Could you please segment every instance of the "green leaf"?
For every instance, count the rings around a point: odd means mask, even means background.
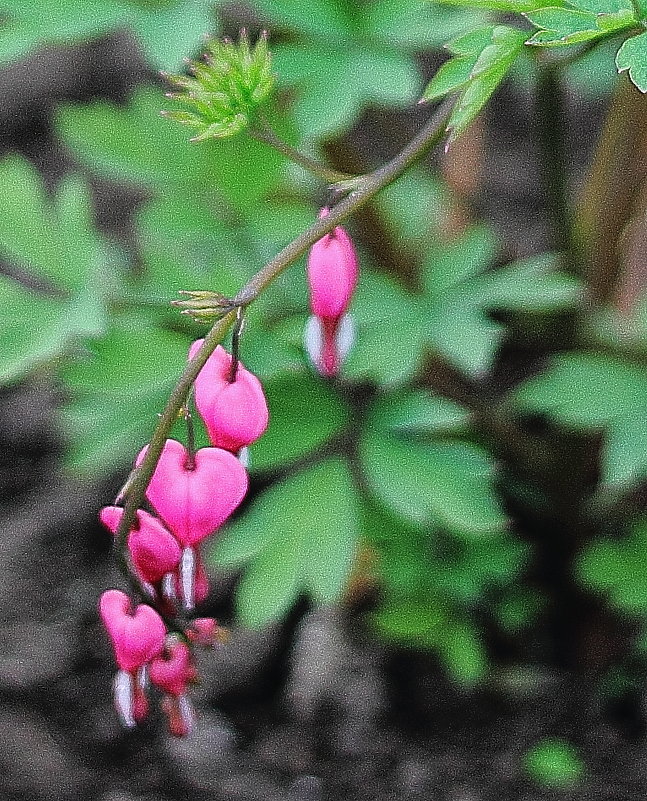
[[[320,448],[342,431],[349,421],[349,410],[327,382],[307,372],[296,374],[279,375],[276,379],[268,381],[265,387],[270,416],[270,425],[261,439],[251,447],[251,469],[260,471],[275,470]]]
[[[385,45],[428,50],[439,47],[479,20],[480,15],[470,9],[457,9],[422,0],[377,0],[362,9],[361,20],[364,24],[364,30],[367,36]]]
[[[584,587],[607,597],[611,604],[620,611],[633,615],[643,616],[647,615],[647,575],[644,568],[647,558],[647,521],[643,517],[633,525],[628,535],[620,539],[602,539],[590,544],[581,555],[577,564],[577,575],[580,582]]]
[[[469,413],[457,404],[423,390],[390,394],[382,398],[375,403],[371,412],[370,425],[397,433],[408,434],[425,434],[454,432],[464,427],[469,419]]]
[[[71,290],[79,289],[88,279],[98,255],[98,241],[92,229],[90,201],[86,187],[76,179],[70,179],[60,187],[55,203],[47,198],[41,178],[35,168],[22,158],[12,157],[0,161],[0,184],[3,200],[3,208],[0,217],[0,248],[5,258],[22,268],[50,282],[58,289]]]
[[[643,33],[626,39],[618,51],[616,58],[616,65],[619,72],[628,71],[632,81],[641,92],[647,92],[647,33]]]
[[[116,324],[107,336],[92,345],[85,358],[80,358],[65,367],[62,374],[70,399],[61,412],[63,429],[71,441],[67,460],[68,467],[76,471],[97,473],[118,468],[132,459],[148,440],[170,392],[186,362],[190,342],[188,338],[153,327],[142,317],[125,316],[117,319]]]
[[[126,22],[128,18],[128,11],[123,5],[105,0],[40,0],[37,10],[32,2],[2,2],[3,23],[0,29],[0,59],[5,60],[17,58],[42,45],[78,41],[102,35]]]
[[[450,133],[449,142],[453,141],[467,128],[484,106],[512,66],[523,49],[526,37],[525,33],[505,26],[496,26],[492,34],[492,42],[481,52],[474,65],[469,83],[455,105],[446,128]]]
[[[329,0],[312,0],[306,4],[298,0],[257,0],[258,10],[269,20],[276,24],[307,35],[325,39],[345,39],[350,32],[352,25],[352,19],[344,13],[343,5]]]
[[[566,788],[578,783],[583,778],[585,771],[584,765],[573,745],[565,740],[554,738],[545,738],[530,749],[526,755],[524,760],[526,771],[538,784],[553,788]]]
[[[160,111],[166,104],[163,93],[154,88],[141,88],[135,94],[127,107],[118,107],[106,101],[95,101],[90,104],[61,106],[56,118],[57,130],[79,159],[93,170],[109,178],[134,181],[163,189],[169,184],[190,185],[198,184],[207,170],[208,150],[189,143],[182,129],[160,117]]]
[[[211,10],[211,0],[177,0],[173,2],[164,2],[152,7],[138,7],[132,17],[131,24],[148,60],[155,68],[170,71],[180,69],[185,59],[204,46],[203,37],[207,34],[213,34],[213,16]]]
[[[477,447],[461,442],[438,442],[426,444],[406,440],[390,435],[367,431],[360,444],[360,456],[367,483],[373,494],[395,514],[410,523],[419,524],[436,523],[469,538],[488,536],[505,526],[506,520],[491,484],[493,466],[486,454]]]
[[[301,132],[309,138],[320,139],[333,136],[348,128],[362,111],[371,104],[401,107],[408,105],[416,98],[420,81],[418,65],[411,56],[392,49],[376,50],[361,46],[349,46],[331,52],[330,48],[304,47],[296,45],[283,45],[274,49],[274,61],[280,81],[285,85],[296,85],[298,96],[294,108],[294,115]]]
[[[436,647],[443,638],[443,630],[447,623],[446,612],[437,600],[432,598],[427,603],[412,601],[385,603],[372,617],[372,622],[384,636],[390,639],[404,643],[405,645],[422,648]]]
[[[582,299],[583,293],[581,283],[570,275],[556,271],[558,260],[554,254],[544,254],[515,262],[480,277],[473,281],[466,287],[480,303],[491,309],[504,309],[516,311],[551,312],[573,307]]]
[[[427,293],[432,296],[440,296],[447,290],[465,282],[469,285],[468,280],[485,271],[493,261],[498,251],[498,242],[492,230],[485,226],[474,226],[459,237],[449,243],[430,249],[425,259],[423,267],[423,281]]]
[[[535,9],[542,8],[546,4],[545,0],[441,0],[443,3],[460,6],[468,6],[472,8],[478,8],[516,13],[536,10]],[[561,5],[558,0],[552,5]]]
[[[442,630],[442,637],[439,642],[439,650],[449,674],[459,683],[465,685],[472,685],[482,681],[487,672],[488,664],[487,657],[483,643],[475,627],[467,622],[453,621]]]
[[[3,328],[0,338],[0,382],[14,381],[40,365],[61,355],[80,338],[99,336],[105,328],[105,302],[107,291],[106,259],[107,250],[92,228],[90,202],[86,187],[75,178],[64,182],[53,200],[48,199],[37,171],[24,159],[13,157],[0,161],[0,188],[3,198],[3,213],[0,217],[0,254],[23,271],[26,279],[43,291],[35,291],[7,276],[0,279],[3,289],[0,299]]]
[[[556,357],[551,366],[545,373],[525,383],[513,396],[526,411],[549,414],[562,424],[577,429],[607,429],[607,442],[603,452],[603,481],[611,486],[622,487],[630,485],[647,474],[647,463],[644,446],[647,441],[647,373],[641,368],[602,354],[573,353]]]
[[[347,464],[339,459],[329,459],[273,485],[258,497],[240,519],[229,525],[208,558],[219,564],[234,564],[251,559],[251,564],[245,571],[237,592],[237,608],[242,622],[247,626],[260,627],[284,614],[300,592],[307,592],[317,603],[334,603],[344,589],[355,553],[359,529],[356,491]]]
[[[608,13],[600,13],[555,7],[548,7],[526,14],[530,22],[540,29],[527,43],[531,45],[554,46],[563,46],[586,41],[600,37],[610,32],[634,26],[635,21],[632,9],[628,8],[615,9]]]

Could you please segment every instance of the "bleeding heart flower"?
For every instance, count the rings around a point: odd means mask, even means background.
[[[232,357],[220,344],[211,355],[197,377],[194,385],[196,406],[206,425],[210,440],[214,446],[235,452],[257,440],[267,428],[269,414],[262,386],[257,377],[249,371],[239,362],[232,381]],[[193,343],[189,352],[189,359],[192,359],[204,340],[199,340]]]
[[[246,494],[248,483],[247,473],[235,456],[227,451],[217,448],[202,448],[195,453],[192,467],[189,463],[189,454],[181,443],[171,439],[166,441],[160,458],[146,492],[149,501],[182,546],[193,546],[214,532],[236,509]],[[141,464],[147,450],[148,445],[140,452],[136,464]]]
[[[155,517],[143,510],[137,510],[137,525],[130,531],[127,542],[134,566],[143,580],[152,584],[156,584],[161,581],[165,574],[176,570],[179,564],[181,555],[181,549],[177,541]],[[115,506],[109,506],[102,509],[99,516],[101,521],[106,528],[114,534],[117,530],[123,514],[123,508]]]
[[[184,694],[188,683],[194,681],[197,677],[197,673],[193,663],[190,648],[184,643],[176,641],[168,646],[163,654],[151,661],[149,669],[150,680],[167,694],[177,696]]]
[[[130,600],[126,594],[118,590],[108,590],[102,594],[99,604],[100,615],[112,642],[117,664],[121,670],[131,673],[147,663],[162,651],[166,634],[166,627],[161,617],[152,607],[143,604],[138,606],[132,614]]]
[[[307,274],[310,291],[310,302],[312,313],[322,319],[339,319],[347,309],[356,286],[358,275],[358,263],[353,242],[342,226],[338,226],[314,244],[310,251],[307,264]],[[330,212],[324,207],[319,216],[324,218]]]

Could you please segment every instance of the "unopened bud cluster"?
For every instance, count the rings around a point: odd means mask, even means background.
[[[352,240],[343,227],[338,226],[314,244],[310,251],[307,264],[307,276],[310,293],[310,304],[312,315],[307,322],[304,337],[306,350],[314,366],[320,374],[330,377],[338,373],[354,342],[355,334],[352,318],[347,313],[358,279],[358,261]],[[319,216],[324,218],[330,212],[324,207]]]
[[[175,75],[164,76],[182,91],[166,95],[188,107],[191,111],[164,111],[165,116],[194,128],[197,132],[191,141],[201,141],[211,138],[225,138],[236,134],[249,124],[254,113],[270,93],[275,82],[271,71],[271,57],[267,47],[267,36],[263,33],[251,49],[244,30],[237,44],[229,40],[209,40],[203,61],[190,63],[191,76]]]
[[[171,733],[181,737],[191,730],[193,715],[186,688],[197,678],[192,649],[194,645],[212,645],[220,639],[216,621],[201,617],[171,631],[165,621],[188,615],[209,595],[208,578],[201,559],[200,544],[216,532],[237,508],[248,490],[248,476],[240,457],[243,450],[262,435],[268,423],[268,409],[260,382],[219,345],[198,375],[194,385],[196,406],[204,422],[212,445],[192,452],[175,440],[167,439],[145,495],[155,515],[140,508],[126,542],[130,568],[151,603],[133,607],[129,596],[118,590],[107,590],[100,599],[100,615],[112,642],[118,669],[114,685],[116,707],[123,724],[130,728],[145,717],[148,711],[147,689],[151,683],[163,693],[162,707]],[[100,518],[107,529],[116,534],[124,511],[119,505],[102,508]],[[192,360],[204,340],[193,343],[188,357]],[[139,466],[147,452],[145,447],[136,459]]]

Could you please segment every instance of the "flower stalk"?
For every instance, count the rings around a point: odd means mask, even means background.
[[[393,159],[374,171],[358,179],[356,188],[330,209],[329,214],[319,219],[285,247],[253,276],[232,301],[233,310],[226,313],[216,321],[206,335],[202,344],[187,364],[170,395],[151,438],[144,456],[130,478],[124,491],[124,512],[115,536],[115,548],[122,558],[127,549],[127,536],[135,520],[137,510],[141,505],[167,439],[180,411],[186,404],[191,389],[198,375],[217,346],[223,339],[238,316],[237,309],[248,306],[295,261],[309,250],[314,244],[394,181],[443,139],[454,98],[443,102],[431,119],[420,131]]]

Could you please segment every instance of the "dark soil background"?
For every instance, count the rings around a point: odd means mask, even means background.
[[[62,445],[54,428],[55,389],[43,377],[0,394],[0,798],[57,801],[80,798],[120,801],[191,799],[195,801],[322,801],[346,799],[465,801],[567,799],[643,799],[647,791],[647,750],[638,706],[613,710],[596,700],[594,677],[574,669],[556,652],[544,664],[538,643],[517,643],[515,655],[536,668],[527,678],[507,664],[516,647],[492,654],[502,666],[488,688],[467,693],[449,685],[435,661],[426,654],[389,648],[370,637],[357,610],[297,608],[285,624],[261,632],[233,631],[230,644],[200,655],[201,686],[193,693],[200,720],[194,734],[182,742],[165,735],[163,722],[155,716],[134,734],[121,730],[111,704],[112,658],[107,640],[97,622],[96,601],[101,590],[119,583],[111,560],[109,539],[95,522],[98,508],[112,499],[122,476],[95,485],[65,479],[57,464]],[[120,34],[88,45],[44,52],[0,72],[0,140],[4,149],[19,149],[35,161],[52,186],[72,164],[71,158],[52,137],[49,121],[52,105],[61,99],[126,98],[130,89],[148,74],[128,36]],[[533,134],[533,108],[521,91],[507,85],[489,109],[482,183],[473,203],[505,236],[513,256],[545,248],[547,236]],[[583,780],[571,790],[553,791],[533,784],[524,772],[523,757],[529,748],[546,736],[566,736],[578,749],[587,769]],[[388,155],[417,123],[417,115],[398,119],[370,112],[345,144],[347,158],[377,139]],[[122,188],[95,182],[97,220],[102,229],[125,236],[134,196]],[[587,119],[587,143],[573,137],[568,158],[576,176],[592,144],[603,107],[571,96],[568,108],[574,119]],[[233,576],[220,576],[206,611],[228,620]]]

